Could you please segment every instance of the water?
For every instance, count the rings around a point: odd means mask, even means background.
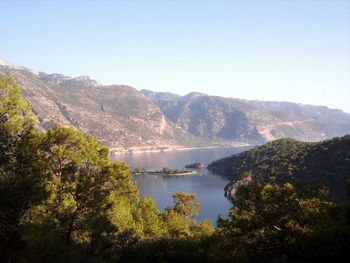
[[[190,176],[173,176],[151,175],[140,175],[134,176],[138,186],[141,196],[148,194],[157,201],[157,205],[160,210],[173,205],[172,193],[179,192],[195,193],[201,205],[200,214],[196,219],[210,219],[215,225],[218,215],[226,216],[229,209],[232,205],[230,201],[224,197],[224,187],[230,180],[217,174],[212,173],[206,169],[202,169],[198,174]],[[180,151],[173,151],[153,153],[139,153],[117,154],[112,157],[113,160],[123,161],[129,164],[131,168],[160,169],[164,167],[175,168],[183,168],[187,164],[198,162],[207,165],[214,160],[244,151],[248,147],[225,147],[223,148],[215,148],[195,149]]]

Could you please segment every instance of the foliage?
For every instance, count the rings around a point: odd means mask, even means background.
[[[191,262],[196,263],[200,263],[213,262],[208,257],[206,252],[203,248],[202,242],[194,239],[183,239],[164,238],[161,239],[137,243],[136,245],[129,248],[125,253],[120,260],[120,262],[131,263],[168,263],[173,262],[184,263]]]
[[[86,136],[70,128],[55,126],[46,133],[41,145],[42,155],[47,166],[48,176],[45,181],[45,188],[49,194],[48,198],[37,205],[30,208],[23,218],[21,223],[28,233],[26,237],[34,253],[42,254],[42,250],[47,247],[46,242],[51,242],[41,236],[53,237],[58,241],[67,245],[74,244],[80,246],[88,246],[90,251],[94,251],[100,240],[113,239],[118,232],[118,225],[113,224],[109,217],[108,212],[116,200],[115,196],[128,200],[128,205],[137,200],[137,192],[135,184],[132,180],[127,166],[121,163],[113,163],[108,160],[108,149],[100,146],[98,142],[90,136]]]
[[[12,78],[0,78],[0,262],[303,262],[340,261],[342,257],[349,257],[350,231],[350,205],[333,203],[323,187],[315,190],[284,182],[278,178],[301,178],[306,181],[313,176],[321,178],[333,188],[344,182],[349,168],[349,136],[320,143],[307,144],[284,139],[261,147],[232,158],[228,169],[239,178],[247,171],[254,174],[258,183],[239,187],[228,218],[220,218],[216,230],[208,220],[196,221],[200,206],[195,195],[178,192],[173,195],[174,205],[160,212],[152,198],[148,196],[140,197],[127,165],[109,161],[108,150],[92,137],[69,127],[56,126],[43,133],[36,129],[36,119],[27,103],[22,99],[19,88]],[[334,173],[338,173],[338,177],[334,178]]]
[[[43,133],[36,129],[36,119],[29,106],[22,98],[18,85],[10,78],[0,78],[0,146],[1,150],[0,161],[0,213],[1,261],[14,261],[24,259],[28,261],[41,262],[55,261],[76,262],[86,257],[96,260],[117,260],[124,250],[140,242],[157,242],[173,235],[172,230],[177,228],[176,221],[186,229],[186,236],[199,238],[202,232],[210,235],[213,231],[212,225],[205,220],[198,225],[193,218],[199,211],[199,203],[195,201],[195,196],[182,193],[175,194],[175,206],[167,210],[173,217],[160,213],[154,201],[148,196],[140,198],[135,183],[131,177],[128,166],[122,163],[111,162],[108,156],[109,152],[107,148],[101,146],[92,136],[83,134],[74,129],[57,125]]]
[[[184,238],[189,237],[210,235],[214,231],[210,221],[204,220],[198,224],[194,218],[196,216],[199,214],[199,202],[196,201],[196,194],[187,194],[182,192],[178,192],[173,195],[174,202],[174,206],[166,208],[163,215],[163,219],[167,227],[168,231],[170,237],[175,238]]]
[[[134,213],[134,217],[138,227],[140,228],[142,234],[140,235],[142,239],[150,240],[157,239],[167,236],[167,232],[165,223],[162,219],[162,216],[158,209],[154,200],[149,196],[147,195],[141,198],[136,208]]]
[[[28,208],[33,204],[37,203],[46,195],[42,184],[45,174],[41,172],[43,164],[39,152],[40,143],[42,136],[35,128],[35,118],[31,112],[28,104],[22,99],[18,85],[14,82],[12,78],[0,78],[0,261],[20,256],[26,248],[18,226],[20,219]]]
[[[286,259],[291,260],[301,260],[304,252],[299,242],[308,238],[313,235],[316,229],[326,225],[330,220],[328,212],[334,205],[323,191],[315,192],[308,190],[298,192],[290,183],[280,186],[273,184],[253,184],[239,188],[233,201],[234,205],[229,214],[229,219],[220,219],[218,235],[221,235],[225,241],[223,245],[229,252],[233,256],[243,256],[253,261],[266,262],[272,261],[281,262]]]
[[[224,175],[235,181],[241,179],[246,174],[251,174],[254,182],[283,184],[289,182],[296,184],[306,184],[319,187],[325,185],[330,188],[332,197],[340,201],[344,201],[347,196],[347,185],[350,180],[350,134],[342,137],[315,143],[300,142],[289,138],[282,139],[259,146],[245,152],[212,162],[208,167],[213,171]]]

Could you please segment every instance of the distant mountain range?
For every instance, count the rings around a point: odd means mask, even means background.
[[[201,146],[216,143],[209,139],[197,137],[178,127],[173,123],[167,120],[158,107],[150,100],[145,97],[137,90],[128,86],[118,85],[104,86],[85,76],[73,78],[58,74],[47,74],[40,72],[35,72],[24,68],[1,63],[0,68],[0,74],[6,75],[10,74],[20,83],[24,97],[28,101],[39,118],[41,127],[46,128],[50,127],[57,123],[74,127],[84,132],[93,134],[104,144],[117,151],[130,150],[149,150],[189,146]]]
[[[289,137],[304,141],[316,141],[343,135],[350,133],[350,114],[334,109],[330,109],[324,106],[319,106],[305,105],[287,102],[261,101],[253,101],[215,96],[211,96],[200,93],[191,93],[182,97],[174,94],[166,93],[158,93],[146,90],[142,90],[141,92],[156,103],[168,119],[170,120],[194,135],[212,138],[219,138],[227,140],[240,141],[254,144],[258,144],[284,137]]]
[[[25,98],[31,105],[33,110],[39,118],[41,127],[45,129],[57,123],[74,127],[84,132],[91,133],[106,145],[117,151],[132,150],[151,150],[173,148],[224,145],[258,144],[284,137],[290,137],[306,141],[315,141],[350,133],[350,114],[322,106],[314,106],[283,102],[251,101],[207,95],[199,93],[191,93],[185,96],[162,92],[154,92],[146,90],[139,91],[132,87],[123,85],[113,85],[105,86],[86,76],[70,77],[59,74],[47,74],[8,63],[0,59],[0,74],[13,76],[21,86]]]

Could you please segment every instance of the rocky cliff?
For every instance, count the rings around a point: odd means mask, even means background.
[[[143,90],[143,94],[153,100],[160,108],[166,117],[191,133],[195,135],[221,139],[247,142],[253,144],[257,144],[285,137],[289,137],[304,141],[317,141],[336,136],[341,136],[350,132],[350,114],[334,109],[330,109],[324,106],[319,106],[305,105],[287,102],[259,101],[252,101],[208,95],[200,93],[191,93],[182,97],[167,93],[157,93]]]
[[[117,151],[130,150],[152,150],[156,149],[195,146],[201,146],[213,143],[213,141],[203,138],[199,138],[178,127],[167,119],[156,105],[133,87],[121,85],[104,86],[86,76],[82,76],[74,78],[58,74],[49,74],[33,71],[26,68],[8,64],[3,61],[0,65],[0,74],[13,76],[20,85],[25,98],[39,118],[41,127],[46,128],[50,127],[57,123],[74,127],[84,132],[93,134],[104,144]]]
[[[335,110],[322,106],[314,106],[283,102],[250,101],[239,99],[210,96],[201,93],[193,92],[185,96],[181,96],[167,92],[156,92],[145,90],[139,91],[132,87],[124,85],[113,85],[105,86],[86,76],[72,77],[59,74],[48,74],[8,63],[0,59],[0,74],[13,76],[20,85],[25,98],[32,106],[33,110],[39,118],[41,127],[45,129],[55,124],[68,125],[95,136],[104,144],[117,151],[132,150],[157,150],[165,148],[173,148],[222,145],[258,144],[284,137],[290,137],[304,141],[316,141],[331,137],[344,135],[350,132],[350,115],[339,110]]]

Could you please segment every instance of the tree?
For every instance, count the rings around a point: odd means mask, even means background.
[[[31,208],[22,222],[29,229],[27,239],[33,242],[31,247],[35,250],[47,248],[45,236],[59,243],[64,243],[68,246],[88,247],[90,253],[95,253],[97,246],[100,253],[103,246],[99,242],[107,243],[108,239],[113,246],[120,227],[114,224],[109,212],[117,200],[121,198],[128,201],[123,205],[130,206],[137,200],[138,192],[129,172],[128,168],[125,164],[111,162],[108,157],[108,149],[104,148],[91,136],[86,136],[76,130],[60,126],[56,126],[47,132],[42,144],[42,154],[49,170],[49,175],[45,182],[45,186],[49,193],[49,197],[38,205]]]
[[[321,190],[316,192],[312,191],[299,191],[292,185],[287,183],[281,186],[274,184],[253,184],[239,188],[233,201],[234,207],[230,210],[228,219],[219,219],[218,224],[219,228],[218,233],[221,246],[234,258],[244,258],[254,262],[279,262],[289,260],[301,260],[303,257],[303,248],[301,242],[313,235],[316,229],[330,221],[328,211],[335,205],[328,198],[326,193]]]
[[[161,238],[166,236],[167,232],[165,223],[163,222],[161,214],[158,209],[154,200],[148,195],[141,198],[134,212],[134,218],[136,223],[136,227],[140,233],[141,239],[153,240]]]
[[[206,235],[210,235],[213,231],[213,228],[210,222],[206,220],[198,224],[194,217],[198,215],[199,211],[200,203],[196,199],[196,194],[189,194],[181,192],[173,193],[174,205],[175,206],[166,208],[163,214],[163,219],[167,227],[170,237],[175,238],[184,238],[188,237],[201,236],[202,230]]]
[[[41,157],[39,153],[39,148],[42,138],[42,134],[35,129],[36,119],[32,113],[29,106],[21,96],[19,87],[11,77],[0,77],[0,261],[7,261],[19,257],[22,253],[25,247],[20,231],[19,223],[21,218],[30,205],[37,203],[45,197],[45,192],[42,186],[43,180],[45,176],[42,167]]]
[[[165,213],[160,213],[151,197],[147,196],[140,198],[135,183],[131,178],[128,166],[123,163],[111,162],[109,158],[109,151],[90,135],[86,135],[74,129],[57,125],[46,132],[39,131],[36,127],[37,121],[26,101],[22,98],[18,85],[10,78],[0,78],[0,262],[24,261],[29,262],[72,262],[92,260],[103,261],[125,260],[126,251],[139,251],[137,257],[143,257],[143,249],[147,248],[146,254],[153,260],[168,261],[175,257],[179,261],[191,260],[202,263],[205,259],[201,244],[202,238],[210,236],[214,230],[208,219],[198,223],[194,218],[199,212],[199,204],[196,200],[196,195],[181,193],[174,193],[174,206],[166,209]],[[161,249],[161,253],[153,253]]]

